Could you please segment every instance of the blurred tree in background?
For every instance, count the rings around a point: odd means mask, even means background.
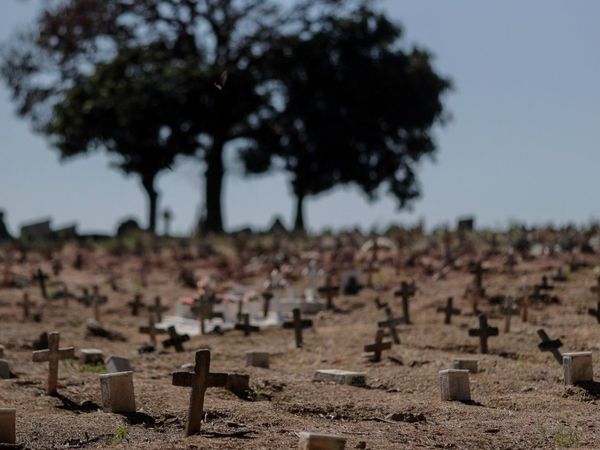
[[[404,50],[400,45],[401,29],[362,0],[301,0],[283,9],[276,0],[48,0],[32,31],[22,33],[4,47],[1,74],[11,89],[20,114],[31,120],[38,132],[46,134],[63,159],[96,150],[107,151],[121,170],[138,175],[149,200],[148,229],[155,231],[158,194],[155,184],[156,175],[176,162],[178,155],[196,155],[204,162],[204,212],[201,225],[205,231],[223,232],[222,199],[225,150],[237,149],[249,174],[281,169],[291,174],[292,190],[297,199],[296,229],[304,229],[303,205],[305,198],[328,190],[340,184],[356,184],[372,199],[384,184],[402,206],[419,194],[415,172],[420,159],[436,150],[429,130],[444,118],[441,97],[450,84],[433,71],[428,53],[418,49]]]

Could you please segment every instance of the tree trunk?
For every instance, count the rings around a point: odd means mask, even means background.
[[[155,175],[150,175],[142,177],[142,185],[147,195],[148,199],[148,225],[147,230],[154,234],[156,230],[157,210],[158,197],[158,193],[154,186],[155,179]]]
[[[222,217],[222,190],[224,174],[225,173],[223,159],[223,149],[224,145],[222,141],[216,140],[209,152],[207,154],[205,160],[206,165],[205,180],[206,186],[205,197],[206,213],[204,225],[205,231],[215,233],[222,233],[224,229]]]
[[[295,214],[294,231],[305,232],[304,215],[303,207],[304,203],[304,198],[305,198],[304,194],[296,194],[296,209]]]

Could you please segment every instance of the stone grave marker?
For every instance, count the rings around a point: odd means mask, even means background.
[[[378,328],[375,338],[375,343],[366,345],[364,347],[364,352],[373,354],[370,358],[371,362],[377,362],[381,361],[381,355],[384,350],[389,350],[392,346],[392,342],[383,342],[383,330],[380,328]]]
[[[293,320],[284,322],[282,327],[285,329],[289,329],[293,328],[295,333],[295,340],[296,348],[302,348],[303,342],[302,330],[305,328],[312,327],[314,323],[309,319],[301,319],[301,313],[300,308],[294,308],[292,312],[293,314]]]
[[[312,380],[316,381],[334,382],[338,384],[357,386],[366,386],[366,372],[357,372],[333,369],[322,369],[316,371]]]
[[[489,327],[487,321],[487,314],[479,314],[479,321],[480,329],[469,329],[469,336],[475,337],[479,337],[480,341],[480,352],[484,354],[488,353],[488,338],[494,336],[498,336],[499,332],[497,327]]]
[[[128,372],[133,372],[133,368],[128,358],[117,356],[111,356],[106,359],[105,367],[109,373]]]
[[[269,352],[250,351],[245,353],[246,359],[246,365],[248,366],[264,368],[269,368]]]
[[[414,282],[410,283],[403,281],[401,285],[400,289],[394,292],[394,296],[402,298],[403,319],[405,324],[411,324],[409,313],[409,302],[410,298],[416,294],[416,287]]]
[[[170,337],[162,342],[163,347],[166,348],[173,346],[177,352],[184,352],[185,350],[182,343],[189,341],[190,339],[189,335],[185,334],[180,336],[176,331],[175,326],[171,326],[166,330]]]
[[[547,351],[551,352],[554,357],[558,362],[559,364],[563,365],[563,356],[558,349],[563,345],[560,339],[551,340],[547,334],[544,329],[540,329],[536,331],[542,342],[538,344],[539,351]]]
[[[135,397],[134,393],[133,376],[132,372],[119,372],[99,375],[101,388],[102,406],[105,412],[122,413],[132,413],[136,412]]]
[[[563,354],[563,362],[564,378],[565,384],[574,385],[583,382],[589,382],[593,381],[592,352],[576,352],[574,353],[567,353]]]
[[[79,363],[83,365],[95,365],[103,363],[103,354],[102,350],[98,349],[90,348],[84,348],[79,350]]]
[[[460,315],[461,311],[460,309],[457,309],[453,307],[453,297],[448,297],[445,307],[439,307],[437,308],[437,312],[443,312],[445,315],[444,324],[451,324],[451,321],[452,315]]]
[[[172,378],[172,383],[174,386],[187,387],[192,387],[191,391],[188,414],[185,430],[186,437],[197,433],[201,430],[201,423],[204,413],[204,397],[207,388],[214,387],[223,387],[226,385],[228,376],[226,373],[210,373],[210,350],[200,350],[196,352],[194,370],[193,372],[174,372]]]
[[[462,370],[466,370],[472,373],[478,373],[478,360],[470,358],[455,358],[453,361],[453,369]]]
[[[320,433],[306,432],[302,432],[298,434],[299,438],[299,450],[344,450],[347,439],[341,436]]]
[[[393,341],[396,344],[400,344],[400,339],[396,327],[405,321],[401,318],[395,318],[390,307],[386,307],[385,312],[388,320],[378,322],[378,327],[383,329],[387,328],[389,331]]]
[[[70,359],[74,359],[74,347],[59,348],[60,334],[57,332],[50,332],[48,335],[48,350],[38,350],[33,352],[32,357],[33,362],[48,362],[49,364],[47,391],[47,395],[53,395],[57,393],[58,371],[60,360]]]
[[[4,359],[0,359],[0,379],[8,379],[12,378],[12,375],[10,370],[10,366],[8,361]]]
[[[439,371],[439,376],[441,399],[443,401],[471,401],[469,378],[469,370],[446,369]]]

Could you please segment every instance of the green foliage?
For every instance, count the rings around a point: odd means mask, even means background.
[[[113,434],[114,436],[112,442],[113,445],[117,445],[121,443],[129,437],[129,432],[128,428],[123,426],[119,426],[113,430]]]

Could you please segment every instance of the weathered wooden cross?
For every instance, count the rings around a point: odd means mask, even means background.
[[[394,294],[395,297],[401,297],[402,299],[403,319],[405,324],[411,324],[409,313],[409,302],[410,298],[416,294],[416,287],[414,282],[410,283],[403,281],[399,290],[395,291]]]
[[[487,314],[480,314],[479,319],[480,329],[469,329],[469,336],[478,336],[480,339],[480,352],[484,354],[488,352],[488,347],[487,342],[489,337],[498,336],[499,332],[498,327],[489,327],[487,321]]]
[[[551,340],[547,334],[544,329],[540,329],[536,331],[542,342],[538,344],[539,351],[547,351],[551,352],[559,364],[563,365],[563,360],[561,352],[558,349],[563,345],[560,339]]]
[[[23,320],[25,321],[29,319],[30,315],[30,307],[36,305],[30,301],[29,294],[24,292],[23,296],[23,300],[17,304],[17,305],[22,307],[23,313]]]
[[[303,343],[302,332],[304,328],[312,327],[313,323],[311,319],[301,319],[301,312],[299,308],[294,308],[292,312],[293,312],[293,320],[284,322],[282,327],[285,329],[289,329],[293,328],[295,332],[295,340],[296,348],[301,348]]]
[[[99,287],[96,285],[93,286],[92,302],[94,318],[97,322],[101,322],[100,305],[105,304],[109,301],[106,296],[101,296],[99,293]]]
[[[154,301],[154,305],[149,308],[149,310],[155,314],[156,314],[156,318],[158,322],[162,322],[162,313],[167,311],[169,307],[163,306],[162,306],[161,302],[161,298],[160,296],[156,296]]]
[[[448,297],[445,307],[439,307],[437,308],[437,312],[441,312],[445,313],[444,325],[445,324],[450,324],[452,315],[460,315],[461,311],[460,309],[457,309],[453,307],[453,297]]]
[[[382,309],[388,306],[388,303],[386,302],[382,302],[379,297],[376,297],[375,299],[375,303],[378,309]]]
[[[395,318],[392,311],[390,307],[386,307],[385,312],[388,320],[378,322],[378,328],[388,328],[392,337],[393,342],[396,344],[400,344],[400,339],[396,327],[405,321],[401,318]]]
[[[174,372],[172,378],[172,384],[176,386],[192,388],[191,392],[188,412],[188,416],[185,429],[186,437],[200,432],[202,419],[204,414],[204,398],[207,388],[214,387],[221,387],[225,386],[227,382],[228,374],[224,373],[210,373],[210,350],[197,350],[195,357],[195,361],[194,372]]]
[[[163,329],[159,329],[155,327],[155,318],[154,313],[150,313],[148,319],[148,326],[139,326],[139,332],[144,334],[148,334],[151,342],[155,348],[157,343],[156,336],[158,334],[164,334],[167,332]]]
[[[364,346],[364,351],[368,353],[373,352],[373,356],[369,359],[373,362],[379,362],[381,359],[381,355],[382,351],[391,349],[393,343],[389,342],[383,342],[383,330],[380,328],[378,328],[375,338],[375,343]]]
[[[213,309],[214,306],[212,302],[209,297],[203,296],[196,299],[195,303],[190,310],[195,314],[199,321],[200,325],[201,334],[206,334],[206,330],[205,321],[217,317],[223,318],[223,314],[219,312],[214,312]]]
[[[326,284],[323,286],[318,288],[319,293],[325,296],[327,302],[326,304],[327,309],[331,310],[335,308],[333,301],[335,297],[339,292],[339,285],[333,285],[331,281],[331,277],[329,274],[326,278]]]
[[[534,288],[538,290],[538,292],[540,291],[544,291],[553,290],[555,286],[553,286],[548,283],[548,279],[546,275],[545,274],[542,278],[541,284],[534,285]]]
[[[143,298],[141,294],[137,294],[134,296],[134,300],[130,301],[127,305],[130,307],[132,316],[138,316],[139,312],[140,309],[146,307],[145,303],[142,301],[142,297]]]
[[[176,352],[184,352],[185,350],[182,343],[189,341],[190,339],[189,335],[185,334],[180,336],[176,331],[175,326],[170,326],[167,330],[169,335],[169,339],[163,341],[162,344],[164,348],[171,347],[169,346],[174,346]]]
[[[60,334],[57,332],[50,332],[48,335],[48,349],[42,350],[34,351],[32,357],[32,362],[48,362],[49,364],[47,392],[48,395],[53,395],[57,393],[58,372],[59,360],[72,359],[74,356],[74,347],[59,348]]]
[[[500,310],[502,314],[503,314],[505,318],[504,327],[504,332],[506,333],[510,332],[511,317],[519,314],[519,308],[513,305],[514,302],[512,297],[506,297],[504,300],[504,304]]]
[[[252,332],[256,332],[260,331],[260,328],[256,326],[251,326],[250,323],[250,316],[248,313],[244,313],[243,315],[242,313],[242,318],[241,322],[237,323],[236,322],[235,329],[237,330],[241,330],[243,331],[245,336],[249,336]]]
[[[48,295],[46,286],[46,282],[49,278],[47,274],[43,272],[41,268],[38,268],[33,278],[33,279],[39,283],[40,290],[43,298],[48,300]]]
[[[588,309],[588,314],[589,314],[596,318],[597,322],[600,323],[600,299],[597,303],[597,308],[595,309],[592,308]]]

